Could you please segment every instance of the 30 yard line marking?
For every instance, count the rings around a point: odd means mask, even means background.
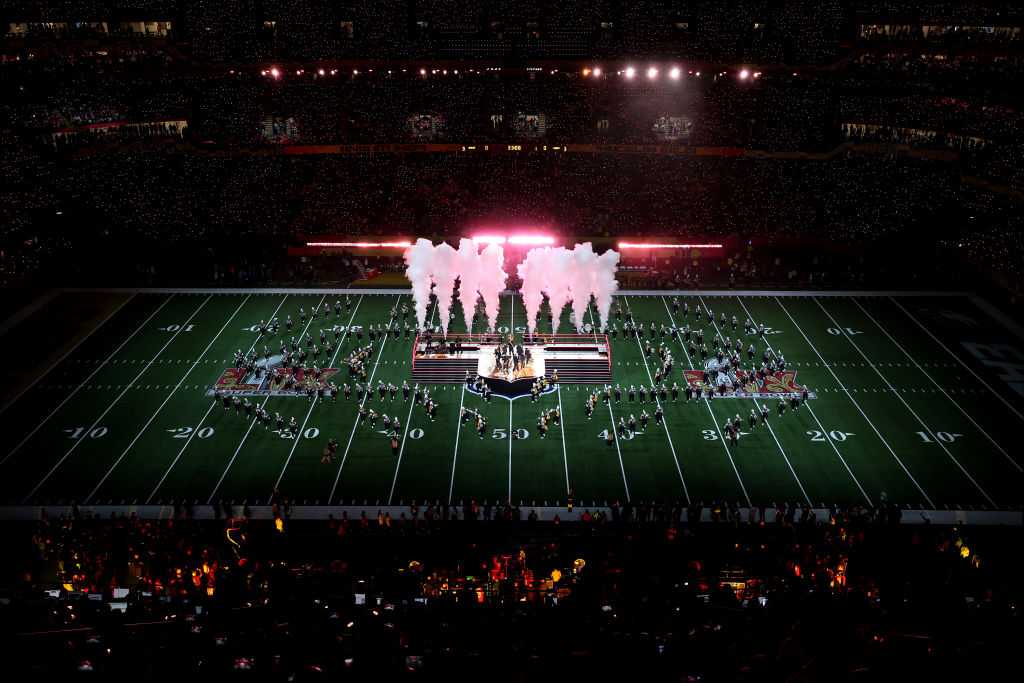
[[[748,507],[751,507],[751,500],[744,483],[732,456],[717,419],[711,407],[709,399],[705,396],[704,401],[719,437],[721,443],[734,472]],[[668,306],[663,295],[661,300],[671,321],[673,326],[676,326],[674,316]],[[687,358],[688,364],[693,368],[693,361],[689,354],[685,345],[680,340],[680,345]]]
[[[235,452],[232,456],[207,500],[208,505],[212,503],[213,499],[227,475],[237,457],[256,423],[256,420],[251,420],[248,427],[239,444]],[[299,343],[304,339],[313,320],[313,316],[309,316],[309,319],[298,339]],[[326,298],[326,293],[321,299],[316,306],[317,311]],[[272,396],[268,395],[260,406],[262,409]],[[294,438],[302,438],[301,432]]]
[[[160,312],[175,295],[172,294],[163,301],[123,342],[80,383],[44,418],[0,461],[0,467],[11,457],[76,394],[79,390],[88,385],[90,380],[118,354],[124,346],[142,330],[156,314]]]
[[[770,422],[766,420],[765,425],[768,429],[792,475],[805,499],[806,503],[810,506],[812,503],[805,489],[775,432]],[[725,338],[713,317],[709,316],[711,322],[719,338],[724,343]],[[707,311],[709,310],[704,303],[702,297],[698,297],[701,306]],[[752,397],[755,407],[760,409],[757,399]]]
[[[306,425],[314,409],[320,401],[318,397],[314,398],[300,428],[298,436],[293,440],[293,444],[273,487],[274,491],[278,489],[292,458],[296,448],[300,440],[299,436],[305,433]],[[342,336],[327,366],[325,367],[333,367],[338,354],[341,350],[352,326],[352,323],[362,301],[364,297],[361,294],[347,324],[345,332]],[[390,329],[386,333],[390,335]]]
[[[830,444],[836,455],[867,502],[870,507],[874,507],[873,502],[839,451],[833,439],[827,437],[826,441]],[[824,435],[828,432],[816,415],[811,407],[811,402],[809,401],[804,404],[819,427]],[[750,321],[757,327],[757,322],[741,298],[737,296],[736,298],[745,312]],[[767,348],[774,353],[774,350],[765,336],[764,340]]]
[[[191,372],[210,349],[252,295],[250,294],[245,297],[205,348],[197,357],[195,362],[189,364],[188,369],[148,420],[84,500],[82,504],[88,504],[109,477],[142,435],[143,435],[165,406],[185,381]]]
[[[678,459],[670,433],[667,416],[665,415],[658,396],[658,387],[655,387],[653,377],[650,372],[645,351],[640,340],[639,333],[634,325],[634,335],[642,358],[645,371],[648,375],[655,401],[658,406],[662,411],[663,415],[663,422],[662,426],[670,447],[672,455],[688,506],[690,503],[690,498],[680,463]],[[632,314],[631,308],[627,300],[627,310]],[[593,325],[593,315],[591,312],[591,319]]]
[[[145,504],[149,504],[172,470],[178,462],[194,437],[202,427],[209,415],[217,405],[217,401],[214,399],[196,427],[189,435],[182,447],[177,454],[147,498]],[[284,303],[288,299],[289,295],[285,295],[268,319],[273,320]],[[250,347],[247,354],[252,352],[261,337],[258,335],[256,339]]]
[[[924,429],[927,434],[933,439],[967,478],[993,507],[997,507],[996,503],[948,449],[942,441],[936,437],[934,433],[911,407],[902,396],[900,392],[895,389],[889,381],[864,353],[849,334],[844,329],[840,328],[844,336],[855,350],[868,362],[878,375],[888,387],[891,393],[895,395]],[[829,318],[838,328],[839,324],[831,314],[815,296],[813,300]]]
[[[967,370],[984,386],[1020,419],[1024,421],[1024,415],[1015,407],[1009,402],[1003,394],[999,393],[958,356],[953,352],[934,334],[895,298],[891,296],[888,298],[899,308],[930,337],[962,366]]]
[[[611,407],[611,400],[608,400],[607,406],[611,422],[610,428],[617,451],[624,488],[627,503],[631,502],[631,498],[618,437],[617,427],[614,414]],[[593,312],[588,304],[587,312],[590,316],[592,329],[595,341],[597,343],[597,328]],[[607,342],[610,348],[610,341]]]
[[[114,399],[85,432],[90,432],[98,426],[100,422],[128,391],[131,385],[136,383],[139,379],[181,332],[211,299],[212,295],[206,298],[192,314],[167,341],[142,369]],[[79,438],[71,447],[33,488],[23,500],[23,503],[27,503],[85,439]]]
[[[854,302],[864,313],[892,342],[914,365],[974,426],[974,427],[990,441],[1018,472],[1024,471],[1021,466],[1014,460],[988,432],[980,427],[977,423],[964,409],[961,404],[952,398],[941,385],[936,382],[932,375],[925,371],[914,357],[905,350],[896,340],[870,313],[857,299],[853,298]]]
[[[133,293],[119,305],[107,316],[80,339],[66,352],[58,359],[50,365],[50,369],[45,372],[40,374],[29,384],[25,387],[6,403],[0,410],[0,416],[27,392],[39,383],[44,377],[48,377],[55,369],[87,340],[107,323],[131,301],[137,296],[137,293]]]
[[[464,381],[460,396],[460,408],[457,417],[457,426],[450,482],[448,498],[448,505],[451,505],[452,499],[456,466],[460,435],[462,426],[462,411],[464,404],[464,400],[466,384]]]
[[[818,358],[822,366],[828,370],[841,390],[856,408],[866,422],[871,428],[931,508],[936,507],[928,495],[896,453],[877,427],[870,419],[857,401],[832,369],[801,327],[796,321],[778,297],[774,297],[777,304],[790,320],[795,329],[801,334],[807,344]]]
[[[336,490],[338,484],[351,447],[352,442],[359,425],[359,418],[356,414],[350,436],[331,489],[327,502],[329,506],[333,500]],[[367,382],[367,391],[360,406],[365,404],[370,395],[370,388],[381,359],[383,352],[390,335],[386,335],[378,351],[375,363]],[[395,311],[397,316],[398,301],[401,302],[401,294],[396,299]],[[393,314],[388,323],[389,330],[395,318]]]

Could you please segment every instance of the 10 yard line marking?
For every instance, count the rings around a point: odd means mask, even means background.
[[[327,501],[327,504],[330,505],[334,495],[350,450],[353,439],[359,424],[359,416],[357,414],[354,420],[353,427]],[[374,367],[367,382],[367,390],[361,403],[360,406],[365,405],[370,395],[370,388],[388,339],[391,335],[386,335],[378,352]],[[389,319],[388,328],[389,330],[395,318],[395,314]],[[398,304],[401,300],[401,294],[396,298],[396,316]]]
[[[842,391],[857,409],[868,424],[920,493],[931,508],[936,507],[923,488],[917,481],[883,436],[878,428],[868,417],[859,404],[839,378],[790,313],[777,297],[774,297],[777,304],[789,318],[794,327],[801,335],[805,341],[818,358],[822,366],[828,370]]]
[[[704,401],[723,447],[736,476],[743,495],[749,508],[752,504],[750,498],[728,446],[711,406],[709,399],[705,396]],[[664,296],[660,297],[673,326],[677,326],[674,316],[668,307]],[[689,354],[685,344],[680,340],[680,346],[687,358],[689,366],[693,367],[693,361]]]
[[[181,448],[146,500],[146,504],[149,504],[172,470],[176,465],[198,431],[202,428],[203,424],[217,405],[217,401],[214,400],[204,415],[200,420],[195,430],[190,434]],[[284,303],[291,295],[285,295],[281,300],[269,318],[271,321],[275,317]],[[248,353],[251,353],[255,346],[262,337],[258,335],[256,339],[250,347]]]
[[[162,353],[210,300],[212,295],[206,298],[192,314],[150,360],[136,376],[126,385],[124,389],[109,405],[92,424],[86,432],[92,431],[108,413],[152,365]],[[23,500],[23,504],[30,500],[36,493],[85,439],[79,438],[71,447],[35,486]]]
[[[867,502],[870,507],[874,507],[873,502],[864,489],[839,451],[834,441],[830,438],[825,438],[828,442]],[[805,405],[819,427],[822,431],[826,435],[827,431],[812,409],[809,400]],[[749,310],[741,298],[738,295],[736,298],[745,312],[748,318],[756,327],[757,323]],[[774,350],[765,337],[765,345],[774,354]]]
[[[889,299],[898,307],[914,322],[962,366],[967,370],[984,386],[1001,401],[1019,418],[1024,420],[1024,415],[1018,410],[1000,393],[994,389],[973,369],[954,353],[937,337],[923,324],[915,317],[894,297],[890,296]]]
[[[42,420],[0,461],[1,466],[12,456],[81,389],[88,384],[91,379],[95,375],[112,360],[131,339],[142,330],[145,326],[175,295],[172,294],[163,301],[122,343],[79,384]]]
[[[25,393],[31,389],[54,370],[69,356],[96,332],[108,322],[130,302],[137,296],[137,293],[133,293],[127,299],[118,306],[105,318],[77,342],[65,353],[57,360],[51,364],[50,369],[44,373],[39,374],[29,385],[25,387],[15,396],[6,403],[0,410],[1,415],[22,397]]]
[[[854,302],[864,313],[892,342],[932,383],[973,425],[981,433],[996,447],[1018,472],[1024,471],[1020,465],[1000,446],[986,430],[982,429],[968,413],[964,410],[962,406],[949,395],[942,386],[937,383],[933,377],[922,368],[915,358],[908,353],[885,328],[883,328],[861,303],[854,298]]]
[[[654,386],[654,381],[650,372],[645,351],[641,343],[635,324],[633,328],[635,338],[641,355],[646,372],[649,378],[656,403],[663,413],[663,426],[683,489],[684,495],[689,506],[690,498],[679,460],[678,460],[671,437],[667,419],[657,394],[658,388]],[[627,310],[632,314],[631,308],[627,299]],[[593,323],[593,316],[591,312],[591,318]]]
[[[164,407],[182,385],[188,376],[225,330],[252,295],[246,296],[205,348],[188,368],[182,377],[168,394],[160,405],[146,423],[84,500],[82,504],[87,504],[98,491],[131,449],[160,413]]]
[[[772,427],[769,421],[765,420],[765,425],[768,429],[791,473],[806,501],[810,507],[811,501],[805,489]],[[717,323],[710,314],[709,318],[720,340],[724,343],[725,337],[722,335]],[[705,310],[705,312],[711,312],[704,303],[702,297],[697,297],[700,304]],[[760,407],[756,398],[752,398],[755,406],[760,410]]]
[[[606,404],[608,409],[611,421],[610,428],[614,441],[618,455],[626,499],[627,503],[631,502],[631,498],[620,446],[619,441],[617,427],[614,414],[611,407],[611,400],[609,399]],[[595,341],[597,343],[597,332],[596,323],[590,305],[588,304],[587,311],[591,319],[591,324]],[[610,346],[610,342],[606,340],[606,344]]]
[[[249,426],[242,438],[235,452],[232,456],[215,486],[208,499],[206,504],[210,505],[220,486],[224,480],[256,423],[253,419],[249,424]],[[299,337],[300,344],[303,339],[307,335],[309,327],[314,319],[311,315]],[[324,294],[316,306],[314,310],[319,310],[321,305],[326,298],[326,294]],[[268,395],[260,406],[262,409],[272,396]],[[295,438],[301,438],[301,433]]]
[[[299,434],[295,437],[287,458],[275,483],[273,489],[277,490],[284,476],[286,470],[292,458],[300,439],[305,432],[306,425],[315,407],[320,403],[320,399],[315,396],[299,430]],[[346,328],[346,330],[333,354],[327,367],[333,367],[338,354],[342,348],[352,326],[352,323],[364,296],[360,295]],[[390,335],[390,328],[386,334]]]
[[[989,502],[994,507],[998,507],[989,495],[952,454],[941,440],[937,438],[932,431],[918,415],[875,365],[871,364],[876,373],[883,380],[890,390],[908,410],[929,435],[941,448],[967,478]],[[843,329],[843,335],[860,355],[870,364],[870,360],[851,337]],[[827,309],[826,309],[815,296],[814,301],[838,328],[839,324]]]

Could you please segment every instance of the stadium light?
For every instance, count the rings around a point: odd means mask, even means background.
[[[411,241],[398,241],[394,242],[307,242],[305,247],[317,247],[340,248],[344,247],[357,248],[406,248],[412,246]]]
[[[593,71],[593,75],[596,77],[600,77],[602,74],[602,69],[599,67],[594,67]]]
[[[681,71],[679,67],[673,67],[669,73],[669,77],[674,80],[678,80],[681,75]]]
[[[653,80],[657,78],[658,74],[658,69],[652,66],[648,68],[647,73],[647,77],[649,80]]]
[[[724,247],[719,243],[712,243],[694,244],[680,243],[676,244],[670,243],[646,243],[618,242],[618,249],[634,249],[641,250],[664,249],[719,249]]]
[[[749,77],[750,73],[747,69],[742,69],[739,73],[739,79],[741,80],[745,80]]]
[[[427,73],[425,68],[421,68],[419,71],[419,72],[421,76],[425,76],[426,74]]]
[[[270,71],[271,76],[276,79],[280,77],[280,72],[276,67],[272,67]]]
[[[318,69],[318,74],[319,76],[323,76],[325,75],[325,71],[323,68],[319,68],[321,69]]]
[[[625,77],[630,80],[634,78],[635,74],[635,68],[631,66],[626,68],[625,73]]]
[[[591,69],[587,68],[582,69],[582,76],[584,77],[588,77],[591,73]]]

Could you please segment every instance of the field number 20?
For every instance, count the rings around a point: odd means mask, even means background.
[[[809,430],[805,432],[812,442],[826,442],[829,438],[833,441],[842,442],[846,440],[850,436],[856,435],[854,433],[850,433],[837,430],[833,430],[826,433],[819,430]]]

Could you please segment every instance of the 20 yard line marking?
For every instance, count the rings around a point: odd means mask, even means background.
[[[1018,472],[1024,471],[1020,465],[995,441],[988,431],[981,428],[977,423],[964,409],[961,404],[952,398],[941,385],[936,382],[932,375],[925,371],[913,356],[906,351],[886,329],[881,326],[878,322],[857,299],[853,298],[854,302],[864,313],[892,342],[933,384],[974,426],[974,427],[990,441]]]
[[[251,420],[249,425],[238,446],[235,452],[232,456],[215,486],[208,499],[206,504],[211,504],[220,486],[226,477],[257,421]],[[298,340],[300,344],[307,334],[309,327],[312,323],[314,317],[310,316]],[[318,310],[323,302],[326,298],[326,293],[317,304],[316,309]],[[272,396],[268,395],[260,406],[262,409]],[[295,438],[301,438],[301,433]]]
[[[645,371],[649,378],[656,403],[663,413],[663,426],[683,489],[684,495],[689,506],[690,498],[680,463],[677,457],[671,437],[667,419],[664,415],[664,410],[661,405],[657,392],[658,388],[654,386],[654,381],[650,372],[645,351],[640,340],[639,333],[634,325],[634,334],[643,362]],[[632,313],[630,305],[627,298],[627,310]],[[593,316],[591,312],[591,318],[593,324]]]
[[[751,500],[747,491],[744,483],[729,449],[728,445],[722,433],[716,417],[712,409],[709,399],[705,396],[703,399],[711,417],[721,443],[734,472],[748,507],[751,507]],[[677,326],[674,316],[668,306],[663,295],[661,299],[671,322],[673,326]],[[688,364],[694,368],[693,362],[684,343],[680,340],[680,346],[687,358]]]
[[[802,328],[796,321],[778,297],[774,297],[776,302],[790,320],[794,327],[801,335],[807,344],[819,359],[822,366],[828,370],[838,385],[841,392],[845,394],[877,436],[931,508],[936,507],[923,488],[912,475],[909,470],[898,456],[877,427],[868,417],[860,405],[856,400],[808,337]]]
[[[195,363],[191,363],[179,382],[171,390],[157,409],[96,485],[82,503],[87,505],[131,449],[160,413],[164,407],[186,380],[188,376],[197,365],[199,359],[203,358],[252,295],[248,294],[242,301],[202,352],[198,356]]]
[[[204,423],[210,414],[217,405],[217,401],[213,400],[193,432],[191,432],[183,445],[146,500],[146,504],[149,504],[172,470],[178,462],[194,437],[202,427]],[[289,295],[285,295],[268,319],[273,320]],[[259,335],[250,347],[247,354],[252,352],[261,337]]]
[[[359,425],[359,418],[357,414],[354,420],[353,427],[327,501],[329,506],[332,501],[351,447],[354,436]],[[365,404],[370,395],[370,388],[381,359],[383,352],[390,335],[386,335],[377,354],[374,367],[367,382],[367,391],[360,406]],[[388,326],[389,330],[397,314],[398,302],[402,300],[400,294],[396,300],[395,313],[389,320]]]
[[[149,322],[176,295],[172,295],[166,298],[127,338],[80,383],[42,420],[0,461],[0,467],[12,456],[80,390],[85,387],[94,376],[115,357],[128,342],[146,326]]]
[[[825,440],[830,444],[836,455],[864,497],[870,507],[874,507],[873,502],[864,489],[839,451],[835,443],[830,437]],[[821,430],[822,434],[827,433],[823,425],[816,415],[811,407],[810,400],[805,405],[817,424]],[[757,322],[741,298],[737,296],[736,298],[752,323],[757,327]],[[774,354],[774,350],[765,337],[765,345]]]
[[[315,407],[320,403],[320,399],[314,396],[314,398],[299,430],[299,434],[295,438],[286,460],[274,485],[273,489],[277,490],[290,463],[301,436],[305,433],[306,425]],[[333,354],[330,361],[326,367],[333,367],[338,354],[341,350],[352,326],[352,323],[362,301],[365,296],[361,295],[355,306],[348,322],[346,329]],[[386,333],[390,335],[390,330]]]
[[[156,360],[200,311],[210,300],[211,300],[212,295],[206,298],[179,329],[175,332],[127,386],[117,396],[84,433],[91,432],[128,391],[130,386],[136,382],[153,364]],[[27,503],[85,439],[79,438],[71,447],[35,486],[23,500],[23,503]]]
[[[973,369],[954,353],[937,337],[894,297],[890,296],[889,299],[899,308],[915,323],[963,367],[967,370],[984,386],[1020,419],[1024,420],[1024,415],[1007,400],[1005,396],[995,390]]]
[[[770,422],[766,420],[765,425],[768,429],[791,473],[806,501],[810,507],[811,501],[805,489],[775,432]],[[709,316],[718,337],[724,342],[725,338],[713,317]],[[701,306],[707,311],[709,310],[704,303],[702,297],[698,297]],[[756,398],[752,398],[755,406],[760,410],[760,407]]]

